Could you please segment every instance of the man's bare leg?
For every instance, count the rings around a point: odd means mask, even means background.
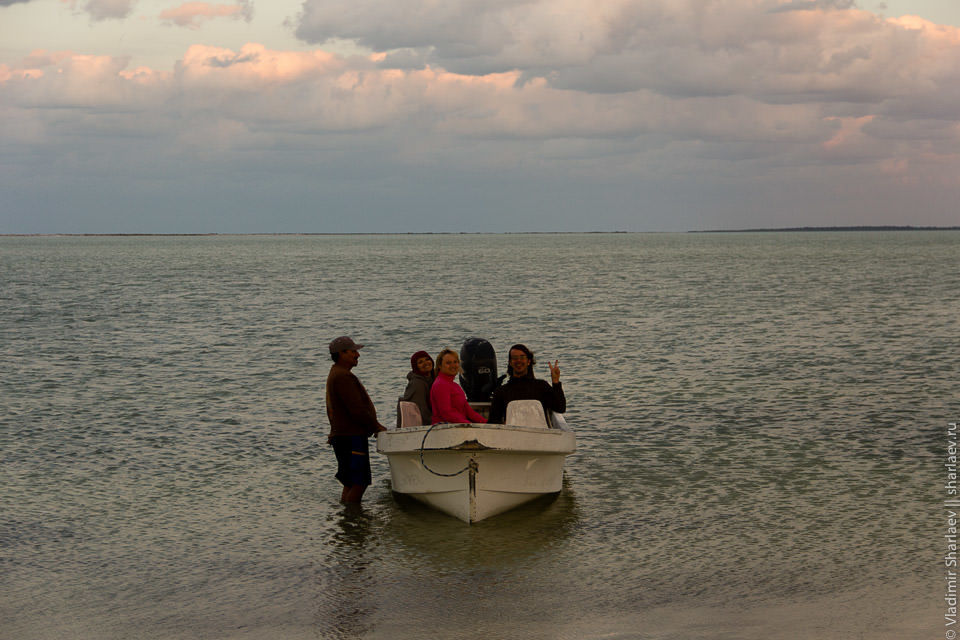
[[[351,485],[344,487],[341,496],[341,502],[348,503],[360,503],[366,488],[366,485]]]

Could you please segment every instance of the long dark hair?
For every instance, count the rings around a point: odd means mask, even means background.
[[[512,366],[510,363],[510,352],[513,350],[520,350],[526,355],[529,361],[526,377],[533,377],[533,373],[532,368],[536,361],[533,353],[526,345],[517,343],[508,349],[507,360],[507,370],[510,377],[514,377]]]

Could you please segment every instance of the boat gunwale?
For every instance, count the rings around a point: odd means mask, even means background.
[[[487,451],[496,451],[506,453],[539,452],[547,455],[556,454],[569,455],[576,450],[575,434],[571,429],[535,427],[512,425],[465,423],[439,423],[429,426],[407,427],[380,432],[377,438],[377,452],[388,456],[419,451],[469,453]],[[516,449],[510,441],[513,435],[525,439],[525,443]],[[530,448],[533,441],[542,443]],[[571,440],[568,445],[563,444],[567,439]]]
[[[572,429],[559,427],[539,427],[519,425],[479,423],[439,423],[432,425],[423,425],[390,429],[380,433],[387,434],[422,433],[427,430],[444,431],[455,429],[475,429],[492,431],[507,432],[515,431],[537,433],[551,433],[556,434],[573,433]]]

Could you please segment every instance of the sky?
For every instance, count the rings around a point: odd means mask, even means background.
[[[864,225],[960,226],[960,2],[951,0],[220,0],[0,0],[0,233],[274,233],[604,231],[658,231]]]

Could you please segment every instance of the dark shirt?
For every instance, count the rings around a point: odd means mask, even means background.
[[[326,406],[328,419],[331,427],[330,436],[368,436],[378,431],[381,426],[377,419],[375,407],[365,389],[356,376],[346,367],[335,363],[331,368],[326,383]]]
[[[551,411],[558,413],[564,413],[566,409],[566,401],[561,382],[552,385],[543,380],[529,376],[521,378],[512,378],[494,392],[491,402],[489,422],[503,424],[505,419],[507,404],[512,401],[534,399],[540,401],[548,420]]]

